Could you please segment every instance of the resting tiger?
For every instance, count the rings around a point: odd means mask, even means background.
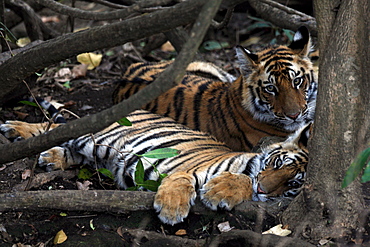
[[[208,134],[192,130],[168,118],[141,110],[132,113],[127,118],[132,122],[132,126],[122,126],[115,124],[94,135],[94,141],[88,134],[41,153],[38,164],[54,169],[66,169],[73,164],[91,164],[94,168],[96,160],[98,168],[103,167],[112,171],[119,186],[124,189],[134,185],[134,174],[138,158],[135,154],[142,154],[148,151],[160,148],[175,148],[181,153],[174,157],[160,160],[152,159],[143,160],[145,171],[145,179],[158,180],[158,174],[151,164],[155,163],[159,173],[169,174],[163,180],[155,196],[154,207],[159,213],[159,217],[164,223],[175,224],[186,218],[198,192],[201,200],[208,207],[214,211],[217,207],[230,209],[245,200],[259,200],[264,201],[272,197],[297,195],[304,180],[308,156],[306,148],[309,125],[294,134],[284,142],[270,145],[260,153],[235,152]],[[26,138],[42,133],[48,123],[32,124],[16,121],[8,121],[0,127],[5,136],[13,139],[19,137]],[[94,147],[94,142],[98,145]]]
[[[279,136],[284,137],[298,129],[302,125],[314,120],[317,85],[312,63],[308,57],[311,46],[310,36],[307,28],[302,27],[296,32],[293,42],[288,46],[273,46],[254,53],[239,46],[236,50],[242,76],[236,79],[221,69],[208,63],[200,62],[191,63],[188,68],[188,73],[183,79],[181,83],[141,108],[158,114],[170,117],[176,121],[193,129],[209,133],[225,143],[234,151],[250,151],[263,136]],[[150,84],[171,62],[162,63],[137,63],[130,66],[114,91],[113,98],[114,103],[120,102]],[[209,77],[202,76],[206,73]]]

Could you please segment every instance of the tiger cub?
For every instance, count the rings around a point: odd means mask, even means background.
[[[289,46],[273,46],[254,53],[240,46],[236,48],[237,57],[242,75],[236,79],[221,69],[204,62],[194,62],[189,65],[187,73],[180,84],[174,87],[143,107],[141,108],[158,114],[170,117],[176,121],[193,129],[209,133],[214,136],[235,151],[250,151],[263,136],[277,136],[284,137],[298,129],[302,125],[314,120],[317,85],[312,63],[308,57],[311,46],[310,36],[307,28],[301,27],[296,33],[292,42]],[[154,81],[158,75],[166,69],[171,62],[162,63],[137,63],[130,66],[123,77],[119,82],[113,94],[114,104],[122,101]],[[210,76],[205,78],[205,74]]]
[[[65,169],[74,164],[89,164],[111,170],[119,187],[124,189],[135,185],[134,175],[138,158],[135,154],[142,154],[158,148],[173,148],[179,150],[179,154],[175,157],[163,159],[148,158],[142,160],[145,171],[145,179],[158,180],[158,173],[165,173],[169,175],[162,180],[154,201],[154,207],[159,213],[161,221],[172,225],[181,222],[188,214],[198,193],[202,202],[211,209],[216,210],[218,206],[229,210],[245,200],[258,200],[265,201],[270,197],[285,196],[289,197],[296,195],[304,181],[308,155],[306,148],[308,133],[308,126],[295,133],[284,142],[271,145],[266,148],[260,153],[235,152],[206,133],[192,130],[168,118],[141,110],[132,113],[127,118],[132,122],[132,126],[122,126],[115,124],[94,135],[94,140],[87,134],[41,153],[38,164],[54,169]],[[43,124],[32,124],[16,121],[10,121],[0,126],[0,130],[8,136],[22,135],[24,138],[41,132]],[[156,166],[157,172],[152,165]]]

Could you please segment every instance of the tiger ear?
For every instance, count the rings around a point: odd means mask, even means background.
[[[300,147],[301,148],[305,148],[308,146],[308,142],[310,137],[312,133],[313,125],[313,123],[309,123],[298,130],[288,138],[285,142],[294,143]]]
[[[311,48],[311,40],[310,35],[308,30],[305,26],[301,26],[295,34],[292,42],[289,46],[289,48],[293,50],[294,53],[302,57],[304,57],[308,56],[309,53]]]
[[[239,63],[240,69],[242,74],[244,75],[249,74],[250,70],[250,66],[255,67],[257,66],[258,62],[258,55],[255,54],[243,47],[239,45],[237,46],[236,47],[236,56]]]

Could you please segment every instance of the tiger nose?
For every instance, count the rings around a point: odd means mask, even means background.
[[[285,115],[289,118],[293,119],[293,120],[297,119],[300,113],[301,112],[298,112],[294,113]]]

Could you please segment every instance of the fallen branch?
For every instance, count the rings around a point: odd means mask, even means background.
[[[77,176],[78,172],[77,170],[71,170],[63,171],[59,170],[57,171],[56,171],[41,173],[34,175],[28,189],[40,187],[42,185],[50,181],[51,181],[57,177],[62,177],[65,179],[70,179],[76,176]],[[16,192],[17,191],[24,191],[28,185],[28,180],[16,185],[12,188],[12,191]]]
[[[294,247],[298,246],[303,247],[312,247],[316,246],[297,238],[283,237],[271,234],[262,234],[258,233],[248,230],[233,230],[228,232],[220,234],[211,242],[210,247],[225,246],[229,245],[237,240],[245,246],[253,246],[276,247]]]
[[[81,211],[104,212],[120,213],[124,212],[153,210],[154,192],[133,191],[111,190],[89,190],[85,191],[79,190],[45,190],[41,191],[25,191],[0,194],[0,212],[29,210],[50,209],[73,211]],[[236,214],[240,214],[247,215],[254,218],[259,214],[263,214],[276,215],[289,204],[290,200],[284,199],[277,202],[259,202],[247,201],[235,207],[233,211]],[[198,214],[214,214],[216,213],[208,209],[197,199],[191,211]]]
[[[1,87],[0,96],[0,105],[17,96],[23,91],[24,87],[22,80],[28,77],[37,71],[75,55],[82,53],[120,45],[132,41],[170,30],[179,26],[190,24],[196,19],[203,5],[207,1],[203,0],[194,0],[190,1],[184,1],[172,7],[123,21],[89,29],[82,31],[65,35],[45,42],[39,45],[18,54],[0,65],[0,74],[6,74],[7,76],[0,77],[0,83]],[[225,6],[231,7],[238,3],[243,2],[243,0],[234,0],[232,1],[225,1]]]
[[[172,0],[160,0],[162,1],[155,0],[151,0],[141,1],[130,6],[128,6],[123,9],[118,10],[101,12],[97,12],[87,11],[76,8],[70,7],[61,3],[50,0],[36,0],[36,2],[58,13],[72,17],[81,19],[96,20],[105,20],[124,19],[135,13],[139,13],[145,8],[156,6],[160,6],[163,4],[169,4]]]
[[[311,16],[305,14],[271,0],[248,0],[249,3],[254,9],[260,17],[261,16],[264,20],[271,22],[277,26],[295,31],[301,26],[305,26],[309,28],[311,35],[317,37],[317,27],[315,18]]]
[[[187,65],[192,61],[197,50],[210,24],[213,17],[217,11],[221,0],[216,1],[206,1],[190,33],[190,38],[185,44],[182,50],[173,64],[166,69],[154,82],[126,100],[112,107],[94,115],[81,118],[59,127],[43,135],[38,136],[22,141],[0,146],[0,164],[8,162],[32,155],[58,145],[71,139],[90,133],[95,133],[107,127],[116,121],[122,118],[131,112],[139,108],[144,104],[154,99],[174,86],[181,80],[185,72]],[[40,46],[48,42],[47,41],[39,45]]]

